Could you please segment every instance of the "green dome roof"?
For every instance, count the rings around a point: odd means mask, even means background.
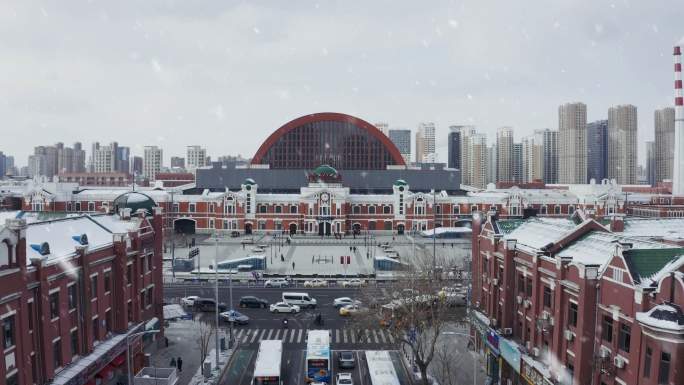
[[[131,208],[131,214],[135,214],[139,208],[146,209],[149,215],[153,214],[152,208],[158,206],[154,200],[148,196],[144,194],[137,192],[128,192],[119,196],[115,199],[113,204],[115,213],[119,213],[121,209],[126,208]]]
[[[246,179],[243,183],[243,185],[256,185],[256,183],[253,179],[250,178]]]
[[[323,173],[331,175],[333,175],[340,174],[335,169],[330,166],[326,164],[324,164],[319,167],[313,171],[314,174],[319,175]]]
[[[401,180],[397,180],[394,185],[397,186],[406,186],[407,184],[404,180],[400,179]]]

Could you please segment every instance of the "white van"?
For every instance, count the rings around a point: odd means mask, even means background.
[[[307,307],[310,308],[315,308],[317,305],[317,301],[306,293],[300,293],[284,292],[282,295],[282,301],[290,304],[297,305],[303,308]]]

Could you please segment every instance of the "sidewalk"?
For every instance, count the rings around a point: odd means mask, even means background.
[[[195,322],[191,321],[171,321],[168,328],[165,329],[165,335],[169,341],[169,346],[160,348],[151,357],[152,365],[159,367],[170,367],[172,357],[178,361],[178,357],[182,357],[182,372],[178,373],[178,384],[194,384],[205,383],[201,371],[200,349],[196,339],[196,334],[200,324],[199,319]],[[222,366],[219,373],[213,373],[213,377],[208,380],[208,384],[218,383],[220,377],[234,351],[234,350],[227,349],[220,352]],[[215,346],[215,338],[213,333],[210,338],[209,347],[210,352]],[[212,369],[215,365],[215,356],[212,354]],[[223,336],[223,330],[220,330],[220,337]],[[228,345],[228,338],[226,338],[226,348]]]

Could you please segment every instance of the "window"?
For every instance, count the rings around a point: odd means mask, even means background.
[[[370,206],[368,209],[368,213],[371,214],[376,214],[376,208],[374,206]]]
[[[210,229],[214,229],[215,227],[215,223],[214,219],[210,219],[209,222],[209,227]]]
[[[145,257],[143,256],[141,256],[139,262],[140,262],[139,267],[141,276],[146,273],[145,268],[146,264],[145,263]]]
[[[104,273],[104,289],[105,293],[106,293],[110,292],[110,287],[111,289],[110,283],[111,285],[110,279],[111,281],[111,271],[107,271],[105,272]]]
[[[132,264],[127,264],[126,279],[127,285],[131,285],[132,271]]]
[[[265,205],[259,205],[259,213],[267,213],[267,206]]]
[[[146,259],[146,271],[147,273],[151,272],[152,268],[152,256],[148,256]]]
[[[383,214],[391,214],[391,206],[384,206],[383,209]]]
[[[553,307],[551,305],[552,301],[552,297],[551,288],[545,286],[544,289],[544,295],[543,299],[544,303],[544,306],[550,309]]]
[[[127,307],[128,321],[129,324],[133,322],[133,311],[132,302],[130,299],[127,303]]]
[[[360,214],[361,212],[361,207],[359,206],[353,206],[353,214]]]
[[[527,327],[526,336],[526,341],[531,341],[531,328],[529,327]]]
[[[179,212],[179,203],[173,203],[172,210],[172,212],[176,213]]]
[[[51,319],[55,319],[59,317],[59,313],[58,306],[59,305],[58,300],[59,291],[57,291],[51,294],[50,295],[50,311]]]
[[[541,207],[540,214],[545,215],[547,214],[547,207],[546,205],[542,205]]]
[[[147,290],[146,295],[146,301],[147,307],[148,307],[152,306],[153,302],[153,293],[152,288],[151,288]]]
[[[97,315],[96,317],[92,319],[92,327],[93,347],[98,340],[99,342],[99,323]]]
[[[34,302],[29,302],[28,305],[28,320],[29,332],[32,332],[34,329],[34,313],[35,309],[34,306]]]
[[[95,211],[95,203],[93,202],[89,202],[88,205],[88,211],[92,211],[91,212]]]
[[[517,335],[518,338],[522,338],[523,336],[523,323],[524,322],[520,321]]]
[[[369,230],[376,230],[376,222],[374,221],[369,221]]]
[[[518,288],[518,292],[523,293],[525,292],[525,278],[523,274],[520,274],[519,277]]]
[[[568,214],[572,215],[573,213],[574,215],[575,210],[574,205],[573,207],[572,205],[568,207]]]
[[[554,205],[554,214],[561,214],[561,207],[560,205],[556,205],[555,207]]]
[[[473,213],[477,211],[478,207],[476,205],[472,205],[474,206],[471,206],[471,213]]]
[[[191,213],[195,213],[196,211],[196,204],[194,203],[190,203],[189,206],[189,212]]]
[[[215,207],[214,203],[210,203],[209,206],[209,213],[214,213]]]
[[[548,340],[544,340],[543,342],[541,354],[543,362],[548,360],[549,343]]]
[[[71,354],[72,358],[78,355],[78,335],[77,330],[73,330],[70,334],[71,350]]]
[[[282,222],[280,220],[276,220],[274,223],[274,229],[277,230],[282,230]]]
[[[265,230],[266,228],[266,221],[262,220],[259,220],[258,223],[258,229],[261,230]]]
[[[578,311],[578,304],[573,302],[570,302],[569,310],[568,321],[569,326],[576,327],[577,327]]]
[[[532,280],[533,279],[529,278],[527,280],[527,297],[532,297],[533,291]]]
[[[296,214],[297,212],[297,206],[293,206],[295,205],[291,206],[290,207],[290,213],[292,213]]]
[[[109,310],[108,309],[105,313],[105,321],[106,331],[107,333],[111,333],[112,331],[112,326],[111,311]]]
[[[435,214],[441,214],[442,212],[441,208],[441,204],[437,204],[439,205],[435,205]]]
[[[652,348],[647,346],[647,347],[644,364],[644,378],[645,378],[649,379],[650,377],[651,366],[652,356]]]
[[[566,366],[567,367],[566,372],[566,378],[567,376],[566,383],[569,384],[573,384],[574,370],[574,365],[568,363]]]
[[[658,384],[668,384],[670,375],[670,363],[671,357],[670,353],[662,352],[661,355],[660,367],[659,369]]]
[[[513,206],[509,207],[509,214],[512,216],[519,216],[520,214],[520,207],[518,206]]]
[[[7,384],[8,385],[19,385],[18,375],[19,373],[18,372],[6,378]],[[36,365],[32,365],[32,368],[38,367]],[[34,379],[38,377],[34,375],[33,377]]]
[[[228,229],[228,225],[229,221],[227,220],[223,220],[223,228],[224,230]]]
[[[454,205],[453,208],[453,214],[460,214],[460,206],[458,205]]]
[[[631,335],[631,326],[626,324],[620,323],[618,347],[625,352],[629,353],[630,349]]]
[[[58,339],[57,340],[53,342],[53,350],[54,364],[55,368],[59,368],[62,366],[61,361],[61,341],[62,340]]]
[[[97,275],[93,275],[95,276],[91,276],[90,280],[91,282],[90,295],[91,293],[91,300],[93,299],[97,299],[97,292],[98,294],[97,287]]]
[[[604,315],[603,318],[602,339],[608,343],[612,343],[613,329],[613,320],[610,316]]]
[[[13,324],[14,315],[10,315],[2,319],[3,346],[4,350],[14,345],[14,322]]]
[[[67,287],[68,295],[68,301],[69,311],[75,310],[77,298],[76,297],[76,285],[74,284]]]
[[[75,205],[75,211],[81,211],[81,202],[75,202],[74,207]]]
[[[392,221],[385,221],[384,224],[384,230],[389,231],[393,230]]]
[[[282,206],[275,206],[275,213],[282,213]]]

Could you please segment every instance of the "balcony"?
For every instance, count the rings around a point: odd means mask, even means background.
[[[134,379],[134,384],[139,385],[174,385],[178,383],[179,379],[175,368],[166,368],[146,367],[137,373]]]

